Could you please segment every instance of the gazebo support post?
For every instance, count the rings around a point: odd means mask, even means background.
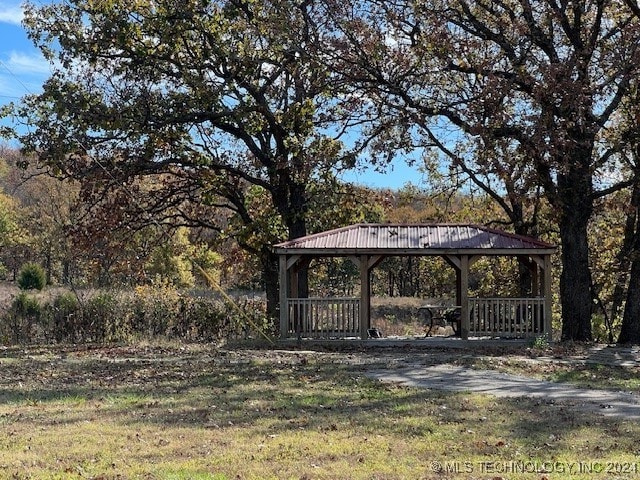
[[[299,295],[299,281],[298,277],[300,269],[308,265],[310,258],[306,258],[300,255],[279,255],[279,282],[280,284],[279,293],[280,315],[279,313],[280,327],[280,337],[285,339],[288,335],[289,325],[291,320],[290,315],[288,298],[297,298]],[[298,319],[299,312],[297,310],[293,312],[296,323],[296,329],[299,330]]]
[[[360,336],[363,341],[368,338],[368,331],[370,324],[370,277],[369,256],[365,255],[361,255],[359,258],[360,280],[361,285],[360,298],[360,316],[359,320],[360,328]]]
[[[544,331],[547,338],[550,342],[552,339],[552,286],[552,268],[551,255],[544,255],[544,275],[542,279],[542,290],[544,293],[545,304],[544,309]]]
[[[370,274],[371,270],[379,264],[386,256],[381,255],[362,255],[358,256],[350,256],[349,259],[359,268],[361,285],[360,294],[359,324],[360,336],[363,340],[368,339],[368,331],[371,326],[371,295]]]
[[[462,274],[460,266],[455,267],[456,273],[456,305],[461,306],[462,304]]]
[[[280,316],[280,338],[283,339],[287,338],[288,334],[289,318],[288,297],[290,286],[287,264],[288,256],[286,255],[279,255],[279,280],[280,286],[279,290]]]
[[[550,253],[532,257],[532,264],[535,265],[537,280],[537,294],[534,290],[535,294],[544,298],[543,323],[543,331],[548,340],[552,340],[552,293],[551,289],[552,279],[552,262]]]
[[[461,338],[465,340],[469,339],[470,325],[470,317],[468,293],[469,267],[469,255],[460,255],[460,271],[459,288],[458,288],[460,296],[459,300],[459,304],[461,308],[461,321],[460,325],[461,333]]]
[[[477,256],[470,258],[469,255],[461,255],[457,256],[451,255],[447,255],[443,257],[456,271],[456,303],[460,308],[460,334],[461,338],[467,340],[469,336],[470,328],[470,317],[468,291],[469,270],[472,263],[480,257]]]

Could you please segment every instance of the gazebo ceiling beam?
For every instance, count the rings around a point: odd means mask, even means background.
[[[443,255],[443,257],[447,263],[448,263],[457,270],[460,270],[461,266],[461,261],[459,257],[458,256],[450,255]]]
[[[301,255],[293,255],[287,258],[287,260],[286,269],[289,270],[299,261],[301,260],[303,256]]]
[[[370,270],[375,267],[379,265],[382,260],[388,256],[384,255],[374,255],[372,256],[367,256],[368,260],[367,261],[367,268]],[[353,256],[349,256],[348,258],[356,267],[360,268],[361,264],[361,257]]]

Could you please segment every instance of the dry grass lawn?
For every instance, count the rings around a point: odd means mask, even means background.
[[[584,414],[558,405],[527,399],[507,400],[478,395],[421,390],[381,384],[363,377],[362,370],[369,368],[367,352],[287,352],[270,349],[217,351],[201,346],[179,347],[87,347],[8,349],[0,351],[0,478],[32,479],[469,479],[635,478],[640,452],[640,424]]]

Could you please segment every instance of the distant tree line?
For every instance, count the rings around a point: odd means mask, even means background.
[[[130,290],[136,286],[151,285],[168,291],[209,289],[211,279],[225,291],[254,295],[265,290],[258,260],[225,235],[215,234],[199,227],[151,223],[138,231],[133,226],[123,224],[120,228],[104,229],[103,219],[78,214],[86,209],[78,195],[77,185],[15,166],[22,155],[6,147],[2,151],[3,165],[0,180],[4,227],[0,237],[0,272],[5,281],[21,285],[20,273],[35,265],[42,266],[44,282],[54,286],[65,286],[74,291],[89,291],[95,288]],[[346,197],[330,212],[323,201],[314,217],[318,231],[353,221],[430,223],[458,222],[499,225],[505,221],[504,213],[491,198],[476,190],[454,193],[448,190],[424,190],[409,185],[396,191],[349,186],[355,194]],[[602,253],[593,257],[591,268],[597,297],[593,304],[592,322],[594,339],[612,341],[620,334],[622,316],[621,291],[625,292],[628,272],[620,261],[626,248],[624,234],[628,219],[629,190],[622,190],[598,206],[589,230],[589,242]],[[455,272],[440,258],[414,258],[390,257],[373,270],[372,291],[376,296],[438,298],[455,297]],[[483,296],[517,296],[521,294],[517,262],[505,259],[478,261],[471,272],[470,285],[473,294]],[[310,264],[309,288],[312,295],[356,295],[359,284],[359,270],[347,259],[325,259]],[[542,202],[538,228],[543,239],[555,243],[558,237],[551,209]],[[25,315],[21,323],[14,321],[10,338],[27,338],[29,329],[23,325],[30,317]],[[87,339],[117,338],[101,335],[92,320],[83,326]],[[47,334],[54,339],[54,325],[46,316],[49,307],[42,305],[42,320],[27,322],[53,329]],[[21,297],[17,312],[27,309],[30,299]],[[554,296],[557,292],[559,278],[554,277]],[[224,219],[224,209],[216,214]],[[76,327],[68,325],[69,333]]]

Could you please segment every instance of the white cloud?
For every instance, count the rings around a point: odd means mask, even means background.
[[[51,73],[51,65],[43,56],[38,53],[29,54],[22,52],[17,52],[15,51],[10,53],[9,58],[4,61],[8,68],[13,74],[20,75],[24,74],[28,75],[47,76]]]
[[[21,5],[8,5],[4,3],[0,3],[0,22],[13,24],[20,25],[23,19],[24,14]]]
[[[51,75],[52,68],[48,62],[38,53],[27,53],[14,51],[10,53],[8,57],[0,58],[0,105],[29,93],[34,93],[40,91],[44,80]]]

